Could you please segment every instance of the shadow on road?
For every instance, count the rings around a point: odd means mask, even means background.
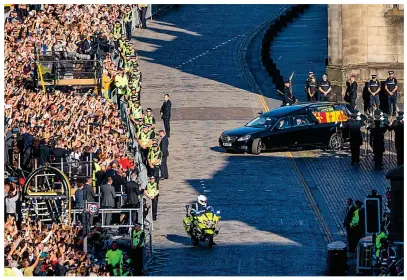
[[[186,236],[182,236],[173,234],[167,234],[166,237],[169,241],[180,244],[185,245],[191,245],[191,240],[190,238]]]
[[[148,29],[135,32],[134,37],[138,42],[147,44],[147,50],[139,49],[136,54],[152,63],[178,69],[183,72],[212,80],[238,88],[251,91],[241,72],[238,61],[237,50],[245,35],[252,30],[264,19],[268,18],[270,14],[280,9],[283,5],[180,5],[179,7],[156,17],[157,21],[150,23]]]

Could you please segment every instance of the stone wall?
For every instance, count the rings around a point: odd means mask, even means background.
[[[404,9],[403,5],[394,6],[385,4],[373,5],[332,5],[328,5],[328,60],[327,73],[334,86],[334,92],[339,100],[344,94],[346,89],[345,84],[351,74],[355,74],[358,84],[362,85],[371,78],[371,74],[377,74],[379,80],[384,81],[388,76],[387,71],[391,70],[395,70],[395,75],[399,82],[400,102],[403,100],[404,86]],[[364,87],[359,85],[359,91],[362,93]]]

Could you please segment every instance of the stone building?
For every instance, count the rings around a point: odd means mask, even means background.
[[[388,70],[395,70],[395,76],[399,82],[399,92],[400,102],[402,102],[404,91],[404,5],[391,5],[387,4],[367,5],[338,5],[330,4],[328,7],[328,60],[327,73],[334,87],[334,91],[337,98],[344,96],[346,89],[346,82],[349,78],[351,74],[355,74],[358,84],[358,101],[360,104],[362,97],[362,93],[365,83],[371,78],[371,74],[377,74],[380,81],[384,81],[388,76]]]

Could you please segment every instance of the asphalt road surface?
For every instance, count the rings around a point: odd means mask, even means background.
[[[243,125],[263,108],[256,93],[252,93],[240,67],[238,51],[243,39],[264,21],[278,15],[285,5],[182,5],[148,23],[148,30],[138,30],[134,33],[143,77],[142,104],[144,108],[151,107],[157,119],[164,94],[169,92],[173,106],[170,145],[170,155],[168,160],[170,179],[161,182],[158,220],[154,226],[154,246],[170,254],[168,260],[156,275],[173,276],[177,275],[192,276],[217,275],[226,276],[244,275],[248,276],[263,275],[323,275],[326,265],[326,236],[300,182],[300,178],[285,153],[272,153],[256,156],[224,153],[217,145],[218,138],[223,130]],[[220,234],[216,240],[218,245],[211,249],[193,247],[183,227],[182,221],[185,214],[185,205],[193,200],[197,194],[205,194],[215,210],[221,210]]]

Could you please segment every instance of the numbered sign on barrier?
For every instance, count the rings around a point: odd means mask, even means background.
[[[98,215],[99,209],[99,205],[96,203],[89,203],[88,206],[87,211],[92,215]]]

